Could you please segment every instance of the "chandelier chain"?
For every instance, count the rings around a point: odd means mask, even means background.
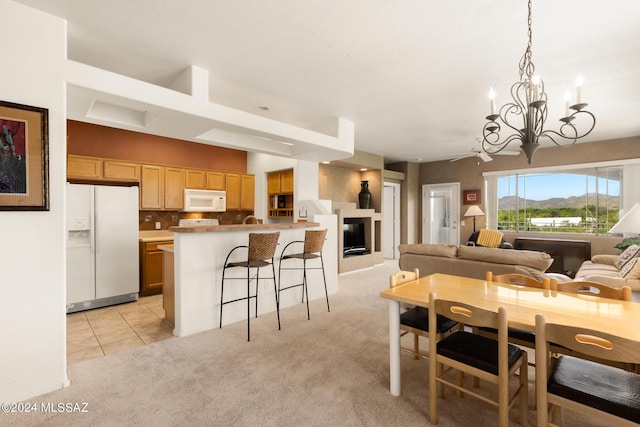
[[[528,42],[527,47],[523,56],[520,62],[520,80],[522,81],[525,75],[529,78],[531,78],[535,71],[535,67],[532,61],[532,0],[528,0],[528,21],[527,19],[528,30],[527,37],[528,35]]]

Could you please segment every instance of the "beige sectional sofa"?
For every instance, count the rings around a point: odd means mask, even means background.
[[[620,256],[616,255],[606,255],[594,255],[590,261],[585,261],[576,274],[575,280],[579,280],[596,282],[616,287],[627,286],[631,287],[632,291],[640,292],[640,276],[636,270],[640,270],[640,268],[632,269],[623,277],[620,269],[615,266],[616,262]]]
[[[480,279],[485,279],[487,271],[491,271],[495,274],[518,273],[542,280],[545,276],[545,272],[554,260],[548,254],[536,251],[516,250],[468,246],[459,246],[439,244],[400,244],[399,249],[400,255],[399,264],[400,270],[411,270],[418,267],[422,276],[434,273],[451,274]]]

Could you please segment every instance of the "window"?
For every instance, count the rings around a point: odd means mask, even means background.
[[[494,224],[498,230],[511,231],[597,234],[605,234],[618,221],[622,201],[623,173],[623,165],[611,165],[610,166],[579,168],[575,167],[571,169],[534,172],[513,173],[493,176],[493,185],[487,181],[488,193],[493,193],[494,200],[487,205],[495,208]]]

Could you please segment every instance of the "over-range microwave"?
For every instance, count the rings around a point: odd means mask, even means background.
[[[184,206],[183,211],[188,212],[226,212],[226,192],[224,191],[203,190],[197,189],[184,189]]]

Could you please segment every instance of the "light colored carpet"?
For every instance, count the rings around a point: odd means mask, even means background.
[[[282,330],[278,331],[275,313],[264,314],[252,320],[252,342],[246,342],[246,322],[241,322],[183,338],[172,338],[143,347],[72,365],[69,369],[71,387],[30,399],[34,403],[88,403],[87,413],[54,413],[0,414],[0,425],[39,426],[138,426],[184,426],[188,425],[261,426],[428,426],[428,360],[415,361],[407,354],[402,355],[402,397],[393,397],[389,391],[388,325],[388,302],[379,298],[379,292],[388,287],[388,276],[397,270],[397,261],[386,261],[383,266],[339,277],[339,293],[331,297],[331,312],[327,313],[325,299],[311,301],[311,320],[306,320],[306,310],[303,304],[281,311]],[[497,411],[491,406],[469,397],[459,398],[448,389],[445,399],[439,401],[440,426],[493,426],[497,424]],[[577,414],[566,414],[565,426],[594,426],[599,425]],[[533,373],[531,369],[529,426],[535,426]],[[515,408],[511,413],[514,426],[518,416]],[[492,391],[492,385],[482,384],[483,390]]]

